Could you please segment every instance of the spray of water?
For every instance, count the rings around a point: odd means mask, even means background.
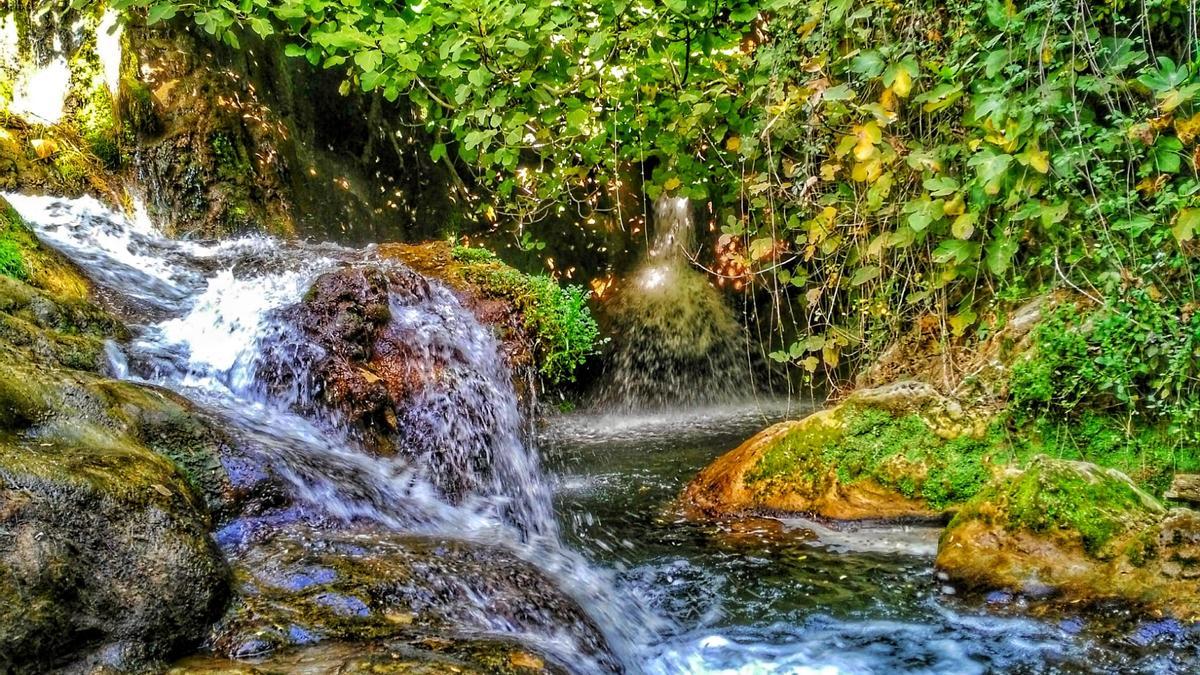
[[[695,227],[691,202],[685,198],[662,195],[655,203],[655,236],[643,261],[605,308],[615,344],[599,395],[600,406],[613,409],[628,410],[674,406],[700,406],[744,400],[751,392],[751,376],[746,356],[744,331],[719,292],[690,263],[687,256],[695,250]]]

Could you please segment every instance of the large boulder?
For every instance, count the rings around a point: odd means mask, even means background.
[[[405,645],[425,659],[461,661],[485,672],[563,672],[578,669],[611,672],[620,670],[601,631],[569,596],[537,569],[502,548],[444,539],[374,532],[328,532],[296,526],[237,553],[233,561],[240,597],[209,639],[215,656],[233,659],[284,657],[296,649],[320,644],[332,649],[346,642]]]
[[[903,381],[894,385],[857,391],[841,403],[797,421],[782,422],[758,434],[702,471],[685,489],[682,505],[693,515],[715,517],[762,513],[800,513],[841,520],[886,519],[930,519],[942,517],[946,510],[974,494],[989,479],[991,446],[984,436],[986,421],[968,414],[953,400],[942,396],[928,384]]]
[[[936,565],[954,584],[982,590],[1001,589],[1076,602],[1111,600],[1128,602],[1185,619],[1200,619],[1200,513],[1184,509],[1167,510],[1158,500],[1140,489],[1125,474],[1086,463],[1037,457],[1023,470],[1008,470],[962,507],[941,538]]]
[[[199,641],[226,598],[226,568],[208,533],[209,521],[200,501],[173,463],[103,428],[80,424],[54,432],[20,439],[0,434],[0,569],[0,668],[40,671],[73,664],[137,670]]]

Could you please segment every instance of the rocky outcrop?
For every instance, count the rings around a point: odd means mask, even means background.
[[[1121,473],[1085,463],[1039,457],[1024,470],[1008,470],[962,507],[941,538],[936,566],[954,583],[970,588],[1008,590],[1036,596],[1048,596],[1072,603],[1120,600],[1190,620],[1200,619],[1200,513],[1185,509],[1168,510]]]
[[[231,658],[260,657],[298,647],[343,642],[406,645],[413,654],[432,661],[460,662],[485,672],[616,672],[618,667],[601,632],[571,598],[563,594],[536,569],[502,549],[447,540],[366,532],[337,534],[294,527],[238,555],[235,565],[241,597],[213,633],[211,641],[216,654]],[[572,641],[556,654],[548,642],[540,647],[512,639],[513,634],[571,636]],[[587,659],[586,663],[562,661],[569,657]]]
[[[335,409],[376,454],[394,453],[394,436],[399,430],[398,412],[415,393],[435,383],[426,381],[430,370],[417,367],[420,361],[412,351],[416,346],[405,343],[391,328],[391,293],[396,293],[409,298],[428,297],[431,286],[423,277],[400,267],[353,266],[323,274],[314,282],[301,303],[281,311],[289,323],[304,337],[285,341],[268,351],[268,358],[278,358],[275,386],[283,388],[311,387],[311,395],[297,398],[298,405],[320,404]]]
[[[124,336],[124,328],[88,299],[89,284],[67,263],[38,244],[18,220],[9,217],[0,238],[18,250],[20,265],[0,274],[0,670],[44,672],[55,668],[141,670],[195,645],[222,608],[228,593],[227,569],[210,535],[214,515],[240,509],[255,489],[250,483],[234,481],[223,462],[239,456],[236,446],[186,401],[158,389],[110,379],[102,373],[106,363],[104,341]]]
[[[972,417],[955,402],[924,383],[904,382],[889,386],[857,391],[838,405],[800,420],[781,423],[764,431],[704,469],[683,492],[683,505],[695,515],[717,517],[753,513],[801,513],[841,520],[939,518],[950,507],[970,496],[989,477],[988,445],[983,438],[985,420]]]

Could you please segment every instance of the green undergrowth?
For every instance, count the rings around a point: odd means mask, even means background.
[[[23,281],[28,279],[29,271],[26,260],[29,251],[36,245],[32,235],[25,226],[17,213],[5,202],[0,199],[0,273]]]
[[[511,301],[521,314],[525,327],[535,338],[534,352],[541,376],[552,385],[573,381],[575,370],[598,348],[599,330],[587,304],[588,292],[581,287],[573,285],[561,285],[550,276],[525,274],[505,264],[491,252],[484,249],[455,246],[452,253],[454,260],[463,264],[462,273],[465,280],[482,288],[486,293]]]

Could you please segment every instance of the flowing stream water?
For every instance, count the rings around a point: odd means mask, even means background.
[[[297,302],[320,274],[344,266],[389,264],[364,251],[251,237],[219,243],[175,241],[161,235],[146,219],[115,214],[93,200],[5,195],[45,241],[79,263],[135,331],[132,342],[111,348],[113,375],[169,387],[223,418],[284,479],[306,518],[341,526],[444,536],[503,546],[540,569],[583,608],[602,631],[624,669],[636,673],[778,673],[1191,672],[1200,657],[1200,635],[1174,622],[1142,620],[1120,612],[1031,616],[1032,608],[1005,594],[963,598],[937,579],[932,567],[936,530],[888,527],[839,528],[796,520],[748,522],[736,527],[691,524],[672,513],[671,501],[697,469],[774,420],[804,412],[777,402],[613,416],[580,414],[550,418],[533,443],[494,338],[448,290],[435,284],[424,297],[391,294],[392,326],[430,366],[448,369],[447,386],[417,398],[401,419],[422,431],[414,461],[369,455],[336,420],[308,412],[303,376],[281,391],[272,352],[288,355],[289,368],[304,370],[309,347],[293,335],[278,311]],[[562,637],[507,622],[486,623],[486,601],[476,611],[489,629],[530,640],[582,674],[603,668]],[[216,534],[223,547],[235,549],[254,525],[238,521]],[[440,478],[451,472],[470,488],[462,498],[449,499]]]

